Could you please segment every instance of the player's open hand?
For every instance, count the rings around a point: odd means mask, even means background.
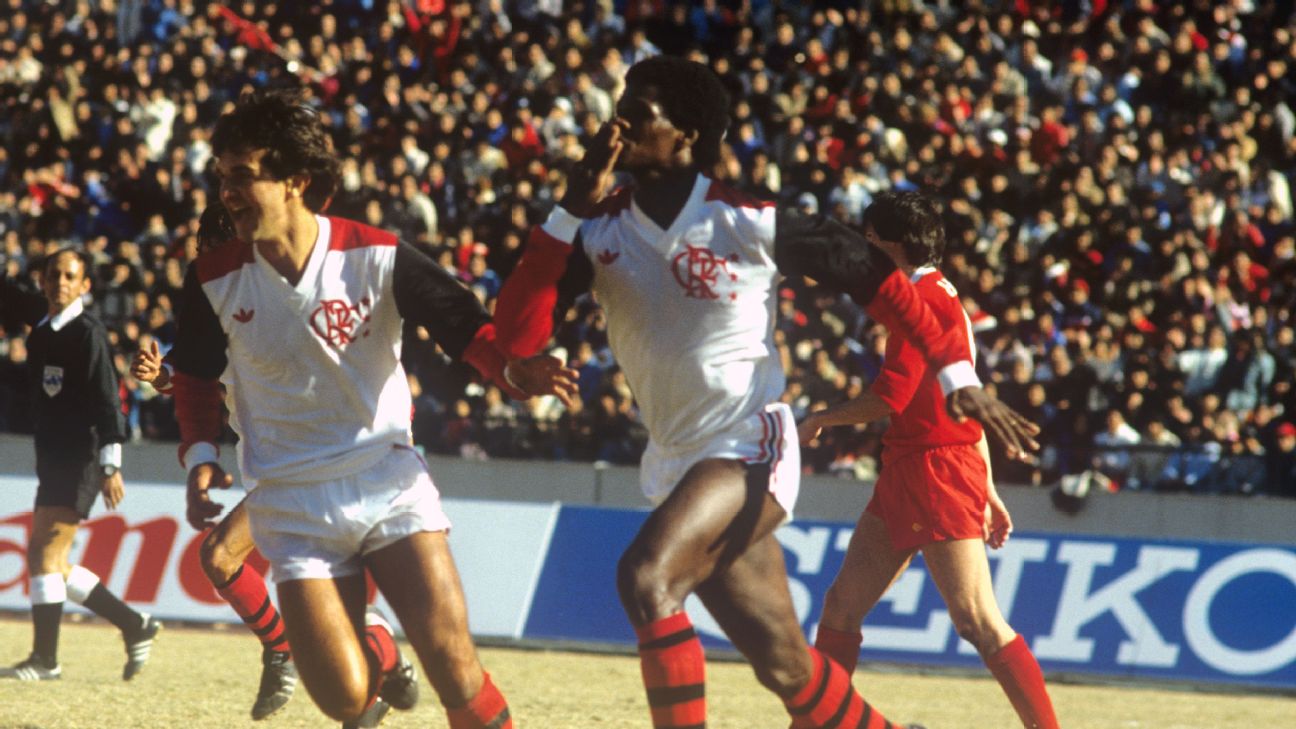
[[[224,507],[210,499],[209,490],[213,488],[230,488],[234,479],[216,463],[202,463],[190,469],[186,486],[186,519],[193,528],[200,531],[215,526],[217,516],[223,511]]]
[[[614,120],[604,124],[591,140],[582,159],[570,172],[567,179],[567,188],[560,205],[575,215],[586,216],[611,190],[616,162],[624,146],[620,138],[627,126],[625,122]]]
[[[1006,543],[1013,529],[1013,525],[1010,513],[996,492],[992,489],[989,494],[985,511],[983,526],[983,539],[992,549],[999,549]]]
[[[162,374],[162,359],[156,339],[152,339],[148,349],[142,349],[138,351],[132,361],[130,371],[133,377],[142,382],[153,383]]]
[[[1029,462],[1035,460],[1031,452],[1039,450],[1039,445],[1033,438],[1040,433],[1039,427],[979,387],[980,386],[961,388],[950,394],[947,401],[948,410],[954,419],[961,422],[969,417],[980,422],[989,436],[1004,447],[1007,456],[1011,459]]]
[[[109,476],[102,477],[101,486],[100,488],[105,507],[109,510],[115,510],[124,498],[124,484],[123,479],[119,471]]]
[[[506,380],[529,398],[548,394],[555,396],[569,408],[573,406],[575,399],[579,396],[578,379],[579,375],[575,370],[565,366],[559,359],[548,355],[538,355],[524,359],[516,359],[508,362],[504,370]]]

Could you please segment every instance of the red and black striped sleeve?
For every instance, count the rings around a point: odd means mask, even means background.
[[[187,272],[181,292],[176,343],[165,359],[174,368],[171,381],[177,421],[181,431],[180,461],[186,465],[186,454],[194,444],[207,443],[215,450],[222,428],[222,400],[219,379],[227,364],[227,338],[198,278],[198,265],[196,261]]]
[[[580,294],[588,291],[593,279],[592,267],[581,249],[578,231],[580,220],[560,208],[556,208],[546,223],[532,228],[522,257],[500,292],[495,312],[501,350],[508,359],[527,357],[537,354],[546,346],[553,332],[556,313],[565,312]]]

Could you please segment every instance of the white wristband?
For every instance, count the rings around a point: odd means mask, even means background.
[[[542,228],[547,234],[556,239],[569,244],[574,240],[583,219],[573,214],[557,204],[552,210]]]
[[[104,445],[100,448],[98,458],[98,465],[103,466],[111,466],[120,469],[122,461],[122,447],[120,443],[113,443]]]
[[[219,450],[217,446],[209,442],[198,442],[193,444],[185,451],[184,458],[184,464],[186,471],[190,471],[197,466],[206,463],[213,463],[218,462]]]
[[[947,396],[957,390],[966,387],[979,387],[981,383],[971,362],[966,360],[947,365],[938,372],[938,380],[941,386],[943,395]]]

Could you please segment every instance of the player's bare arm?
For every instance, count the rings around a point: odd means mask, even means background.
[[[1006,543],[1013,529],[1013,523],[1009,511],[997,492],[987,441],[984,432],[977,444],[977,448],[985,463],[987,478],[987,501],[983,526],[983,539],[991,548],[999,549]]]
[[[816,439],[823,428],[844,425],[858,425],[877,421],[890,416],[894,410],[875,393],[869,390],[858,397],[809,414],[798,427],[798,435],[801,443],[806,444]]]

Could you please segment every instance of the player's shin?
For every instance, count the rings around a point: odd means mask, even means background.
[[[642,675],[655,729],[680,729],[705,726],[706,718],[705,681],[705,660],[702,646],[687,614],[680,612],[636,628]]]
[[[66,593],[66,586],[62,575],[57,573],[32,576],[30,583],[30,596],[32,605],[33,639],[33,654],[50,666],[57,665],[57,652],[61,619]]]
[[[860,630],[850,631],[844,631],[832,629],[821,624],[818,629],[815,641],[815,648],[829,657],[844,669],[848,676],[853,674],[858,662],[862,640],[862,634]]]
[[[1058,729],[1059,725],[1038,662],[1022,637],[1018,634],[1012,641],[986,659],[986,665],[998,681],[1027,729]]]
[[[864,729],[893,729],[897,726],[889,722],[854,690],[849,677],[842,667],[814,648],[809,648],[814,668],[810,681],[791,698],[785,700],[785,705],[792,719],[791,729],[817,729],[821,727],[860,727]]]
[[[68,598],[111,622],[126,635],[133,635],[141,630],[145,618],[102,585],[98,575],[79,565],[72,567],[67,579],[67,594]]]
[[[266,649],[274,651],[288,651],[288,643],[280,615],[271,601],[263,576],[252,566],[245,563],[226,584],[216,586],[217,592],[233,609],[258,638]]]

